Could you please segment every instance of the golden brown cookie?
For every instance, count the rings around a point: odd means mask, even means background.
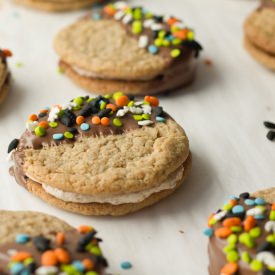
[[[60,66],[74,82],[89,91],[101,94],[110,93],[118,88],[129,94],[154,94],[174,90],[190,83],[194,79],[196,59],[202,47],[194,39],[194,32],[179,20],[173,17],[157,16],[145,11],[141,8],[131,8],[122,2],[106,5],[101,14],[92,14],[59,32],[54,41],[54,47],[60,58]]]
[[[231,275],[239,274],[254,275],[258,274],[265,275],[275,275],[275,258],[274,243],[275,221],[275,210],[274,197],[270,202],[270,190],[264,190],[251,195],[248,193],[243,193],[238,196],[232,196],[228,198],[222,206],[210,215],[207,226],[203,233],[209,238],[208,253],[209,251],[209,274],[214,275],[222,274]],[[273,195],[275,191],[272,189]]]
[[[247,19],[244,25],[245,41],[245,47],[250,54],[260,62],[270,69],[275,69],[275,8],[275,4],[272,0],[268,0],[270,1],[263,2],[262,6],[251,14]]]
[[[59,12],[73,10],[86,8],[90,7],[94,4],[99,2],[103,2],[100,0],[13,0],[14,3],[25,6],[31,8],[47,11],[52,12]]]
[[[68,103],[54,106],[48,110],[44,110],[37,115],[33,114],[29,118],[26,131],[19,140],[13,140],[7,150],[12,153],[14,164],[12,172],[17,182],[33,193],[50,203],[73,212],[88,215],[121,215],[138,210],[152,204],[169,195],[179,187],[189,173],[191,166],[191,158],[188,141],[185,132],[169,115],[164,112],[156,97],[147,96],[143,99],[135,99],[118,92],[112,96],[92,98],[88,97],[79,97]]]
[[[9,90],[9,86],[10,74],[8,69],[7,58],[8,57],[9,57],[12,55],[10,51],[8,50],[1,50],[0,48],[0,104],[3,103],[3,102],[7,95]]]
[[[0,211],[1,224],[0,233],[1,238],[0,243],[0,274],[25,274],[27,275],[36,274],[40,275],[47,274],[55,275],[60,274],[81,274],[102,275],[106,273],[104,271],[107,266],[107,262],[102,253],[99,244],[102,240],[96,237],[97,232],[91,226],[81,226],[77,229],[73,228],[63,221],[51,216],[37,212],[24,212]]]

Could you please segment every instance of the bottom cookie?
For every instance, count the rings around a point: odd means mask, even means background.
[[[63,0],[58,1],[54,1],[44,0],[46,1],[40,0],[13,0],[14,3],[18,4],[23,5],[30,8],[38,9],[51,12],[56,12],[69,10],[73,10],[86,8],[100,1],[95,0],[77,0],[61,1]]]
[[[90,92],[104,95],[105,94],[113,93],[113,91],[122,91],[127,94],[132,95],[139,95],[156,94],[170,91],[185,87],[193,82],[195,77],[195,66],[192,66],[185,68],[185,73],[182,73],[182,71],[175,71],[175,73],[152,80],[148,81],[126,81],[116,80],[104,79],[89,77],[82,76],[73,70],[71,66],[60,60],[59,67],[64,71],[66,75],[70,78],[79,86]]]
[[[244,40],[244,46],[247,51],[259,62],[261,63],[268,68],[272,70],[275,70],[275,55],[273,55],[260,49],[249,41],[246,37]]]
[[[179,181],[174,189],[161,191],[152,195],[143,201],[138,203],[130,203],[118,205],[114,205],[105,203],[88,203],[84,204],[78,203],[66,202],[56,198],[49,194],[45,192],[41,185],[36,183],[29,179],[27,181],[27,188],[30,192],[39,197],[50,204],[68,211],[84,215],[88,215],[99,216],[105,215],[120,216],[135,212],[144,208],[152,205],[172,194],[176,189],[180,187],[183,182],[188,176],[191,170],[192,162],[191,153],[188,158],[184,164],[184,171],[182,179]]]

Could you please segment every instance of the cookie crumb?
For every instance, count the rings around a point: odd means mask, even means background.
[[[131,269],[132,267],[132,266],[131,262],[127,261],[125,261],[120,264],[120,265],[122,269]]]
[[[185,232],[183,230],[179,230],[179,233],[184,234]]]
[[[206,66],[211,67],[213,66],[213,61],[211,59],[207,58],[206,57],[203,61],[203,62]]]

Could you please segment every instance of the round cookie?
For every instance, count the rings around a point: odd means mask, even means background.
[[[31,8],[47,11],[52,12],[60,12],[64,11],[82,9],[90,7],[94,4],[99,2],[103,2],[100,0],[13,0],[14,3],[17,4],[25,6]]]
[[[250,54],[256,59],[267,67],[271,69],[275,69],[275,6],[275,2],[271,0],[267,0],[262,2],[262,6],[257,10],[252,13],[247,19],[244,24],[245,42],[245,47]]]
[[[10,74],[8,68],[7,62],[7,58],[11,56],[12,55],[10,51],[8,50],[1,50],[0,48],[0,104],[3,103],[3,102],[7,95],[9,90],[9,86]]]
[[[187,85],[193,81],[195,74],[195,65],[201,46],[194,40],[194,32],[183,24],[181,20],[171,17],[157,16],[140,7],[132,8],[122,2],[106,5],[101,14],[92,14],[64,29],[59,32],[54,41],[54,47],[60,58],[60,67],[76,84],[91,92],[96,92],[100,94],[107,94],[119,89],[128,94],[140,95],[153,94],[170,91]]]
[[[208,228],[204,230],[204,234],[209,237],[209,243],[208,247],[209,257],[209,274],[214,275],[224,274],[225,275],[234,275],[238,274],[247,275],[275,275],[275,211],[274,194],[274,188],[266,190],[260,191],[252,195],[248,193],[243,193],[238,196],[232,196],[225,202],[223,206],[210,216],[208,220]]]
[[[57,218],[37,212],[22,212],[0,211],[1,224],[0,233],[1,238],[0,243],[0,270],[1,274],[12,274],[29,275],[33,274],[42,275],[46,274],[57,275],[57,274],[102,275],[106,273],[104,271],[108,264],[106,260],[103,256],[99,244],[102,240],[96,237],[97,232],[91,226],[80,226],[77,230]]]
[[[191,156],[187,137],[183,129],[160,107],[157,97],[147,96],[142,100],[135,100],[133,96],[127,96],[119,92],[111,96],[93,98],[87,97],[79,97],[66,104],[56,105],[51,108],[43,110],[37,115],[31,115],[27,124],[27,129],[20,139],[13,140],[8,149],[14,161],[14,165],[11,171],[17,182],[31,192],[49,203],[66,210],[86,215],[122,215],[139,210],[155,203],[173,193],[182,183],[190,172],[191,166]]]

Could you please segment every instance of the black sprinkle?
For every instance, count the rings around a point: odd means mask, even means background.
[[[235,213],[235,214],[230,211],[229,211],[222,220],[229,218],[236,217],[242,219],[240,220],[244,220],[245,216],[245,215],[244,211],[243,213]]]
[[[97,256],[96,259],[96,264],[103,265],[104,267],[108,267],[108,263],[106,259],[105,258],[101,256]]]
[[[33,242],[35,246],[38,251],[43,252],[50,249],[50,240],[41,236],[38,236],[33,238]]]
[[[108,116],[112,111],[112,109],[108,108],[106,109],[104,109],[99,112],[98,115],[100,118]]]
[[[92,114],[96,114],[98,112],[98,108],[95,106],[93,102],[90,103],[84,107],[82,109],[79,114],[80,115],[86,117],[90,116]]]
[[[15,149],[17,148],[19,141],[19,139],[13,139],[10,143],[8,147],[8,153],[9,153]]]
[[[154,18],[157,23],[162,23],[163,21],[163,16],[159,16],[155,15]]]
[[[68,127],[71,127],[75,125],[76,116],[73,112],[69,110],[65,110],[63,115],[60,118],[61,123]]]
[[[275,129],[275,123],[270,122],[266,121],[264,122],[264,126],[270,129]]]
[[[26,266],[26,269],[32,274],[35,272],[36,268],[36,264],[33,262],[29,264]]]
[[[45,117],[46,115],[47,117],[47,113],[43,112],[45,113],[39,113],[38,117],[41,118]]]
[[[127,95],[130,101],[134,101],[135,100],[135,96],[133,95]]]
[[[264,251],[271,251],[273,249],[273,245],[272,244],[268,242],[263,242],[265,243],[260,244],[258,248],[257,249],[257,253]]]
[[[250,195],[248,192],[243,192],[245,193],[241,193],[239,196],[240,198],[247,199],[251,196]]]
[[[68,131],[69,132],[75,135],[79,132],[78,131],[76,128],[69,128]]]
[[[156,116],[163,116],[164,112],[163,114],[163,108],[160,106],[156,108]]]
[[[85,250],[85,246],[91,242],[94,238],[96,234],[96,231],[92,231],[86,234],[78,240],[77,247],[77,251],[79,252],[83,252]]]
[[[152,34],[152,36],[154,39],[159,37],[158,36],[159,31],[153,31]]]
[[[270,139],[268,140],[273,141],[275,138],[275,131],[269,131],[267,134],[267,139]]]
[[[197,42],[193,40],[193,41],[188,40],[184,40],[182,43],[182,45],[190,49],[193,49],[195,51],[195,55],[196,59],[198,57],[201,50],[203,50],[202,46]]]

